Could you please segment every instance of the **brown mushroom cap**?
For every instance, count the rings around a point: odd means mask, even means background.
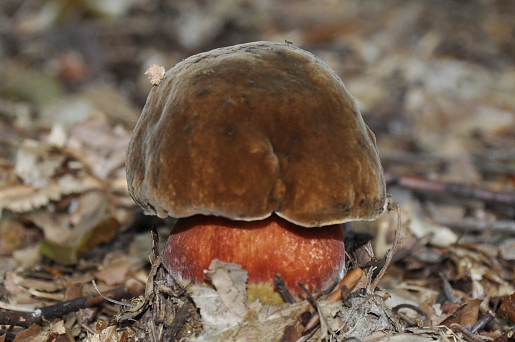
[[[129,192],[145,213],[180,218],[197,214],[221,216],[231,219],[248,221],[266,218],[274,212],[289,221],[305,227],[313,227],[358,220],[373,220],[381,213],[385,199],[385,182],[373,134],[365,124],[354,100],[336,74],[323,62],[312,54],[290,45],[267,42],[253,42],[214,50],[187,58],[168,71],[159,85],[151,90],[129,146],[126,166]]]

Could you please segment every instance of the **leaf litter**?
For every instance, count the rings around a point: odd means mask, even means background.
[[[187,1],[182,4],[159,5],[153,0],[133,1],[108,9],[100,2],[94,6],[75,4],[62,7],[54,0],[36,3],[13,0],[1,5],[0,99],[0,341],[169,341],[174,340],[241,341],[341,341],[355,335],[350,341],[511,341],[514,334],[514,266],[513,246],[515,194],[514,161],[515,100],[514,4],[503,1],[480,1],[435,3],[420,1],[404,3],[388,0],[371,5],[361,1],[311,3],[278,1],[213,3]],[[342,77],[376,136],[392,200],[400,204],[402,221],[398,230],[395,215],[384,214],[378,221],[355,224],[347,239],[349,269],[363,268],[365,275],[341,300],[328,301],[315,292],[316,304],[305,300],[272,308],[246,299],[244,273],[237,265],[212,264],[210,286],[191,285],[183,289],[167,277],[160,263],[156,238],[148,239],[153,224],[165,239],[174,221],[144,218],[127,194],[124,167],[126,144],[151,85],[144,73],[152,63],[169,66],[193,53],[214,47],[255,40],[286,40],[320,56]],[[316,311],[322,325],[303,336],[304,325]],[[130,305],[106,302],[91,285],[94,279],[102,294]],[[403,235],[395,253],[389,253],[397,232]],[[392,259],[380,283],[373,282],[388,262],[384,255]],[[154,83],[158,83],[163,70],[153,69]],[[150,260],[140,255],[152,249]]]

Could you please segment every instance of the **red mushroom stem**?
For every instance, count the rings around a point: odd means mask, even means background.
[[[338,279],[343,272],[345,260],[344,236],[341,224],[309,229],[298,226],[283,219],[274,214],[267,219],[256,221],[235,221],[220,217],[197,215],[179,220],[170,235],[163,256],[163,263],[175,279],[186,282],[203,283],[206,279],[205,272],[213,259],[240,264],[248,273],[248,295],[251,300],[258,298],[265,303],[276,304],[280,297],[274,290],[273,279],[278,272],[293,295],[300,296],[303,292],[297,284],[301,279],[309,290],[322,289],[329,281]]]

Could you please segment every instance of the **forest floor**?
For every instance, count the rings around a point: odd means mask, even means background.
[[[328,341],[514,341],[515,308],[515,2],[508,0],[366,0],[290,1],[270,0],[186,1],[132,0],[128,1],[2,0],[0,7],[0,341],[87,341],[168,340],[315,341],[322,338]],[[175,221],[144,216],[128,194],[124,167],[127,144],[151,86],[145,71],[153,63],[169,68],[187,56],[218,47],[259,40],[289,42],[318,56],[337,72],[357,101],[365,121],[375,134],[392,203],[399,203],[400,223],[396,210],[384,214],[376,221],[353,225],[363,243],[350,250],[349,266],[361,266],[368,276],[365,290],[336,303],[321,301],[315,306],[323,313],[322,328],[302,337],[290,329],[313,304],[306,300],[274,309],[242,301],[246,319],[211,331],[196,309],[200,304],[172,286],[159,268],[157,237],[164,242]],[[134,299],[131,307],[109,302],[98,295],[97,291],[118,300]],[[388,269],[377,288],[371,284],[386,262]],[[156,308],[161,304],[174,313],[169,323]],[[366,250],[370,262],[360,264],[358,254]],[[356,315],[366,327],[350,319]]]

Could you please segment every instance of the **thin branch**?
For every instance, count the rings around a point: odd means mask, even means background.
[[[94,279],[92,279],[92,284],[97,293],[105,299],[105,300],[114,304],[131,307],[132,308],[136,306],[136,305],[126,302],[120,301],[113,299],[107,297],[102,294],[99,290]]]
[[[457,183],[448,182],[434,181],[425,178],[409,175],[397,175],[390,173],[386,173],[385,176],[388,180],[388,184],[391,185],[395,184],[402,187],[410,189],[417,192],[440,194],[444,196],[453,196],[462,198],[479,200],[495,204],[501,204],[511,206],[515,205],[515,192],[502,192],[492,191],[482,187]]]
[[[401,242],[401,221],[400,206],[396,202],[395,207],[398,216],[397,227],[393,244],[392,248],[388,251],[384,266],[381,269],[379,273],[376,277],[372,283],[370,288],[372,292],[373,292],[385,274],[392,260],[393,256],[397,250]]]
[[[104,295],[87,296],[71,300],[48,306],[32,311],[34,312],[27,313],[8,311],[0,311],[0,325],[11,325],[23,327],[28,327],[33,324],[42,324],[43,318],[48,319],[56,318],[71,312],[90,307],[97,306],[105,302],[107,297],[115,300],[132,298],[138,295],[124,287],[120,287],[105,292]]]
[[[495,313],[489,310],[471,327],[470,331],[475,334],[482,331],[495,317]]]
[[[337,286],[333,291],[326,299],[328,301],[339,301],[343,299],[347,299],[348,296],[344,298],[343,292],[349,293],[354,287],[358,282],[361,278],[363,274],[363,270],[359,268],[356,268],[351,271],[341,280]],[[308,322],[303,329],[302,334],[305,334],[315,328],[319,324],[320,320],[319,315],[315,313]]]
[[[391,309],[397,315],[404,321],[410,325],[421,328],[429,323],[429,316],[424,310],[417,306],[408,303],[404,303],[396,306]],[[404,314],[398,311],[403,309],[408,309],[416,312],[422,316],[415,318],[411,318]]]
[[[464,339],[469,342],[484,342],[484,340],[478,336],[475,335],[467,329],[459,324],[453,322],[450,326],[452,330],[456,332],[460,332],[463,336]]]
[[[459,304],[461,302],[461,298],[454,295],[454,292],[452,287],[450,283],[440,271],[438,275],[442,281],[443,287],[443,292],[445,296],[450,302],[457,303]]]
[[[278,287],[278,291],[282,298],[288,303],[292,304],[296,302],[295,298],[293,296],[287,287],[280,275],[281,274],[276,274],[275,278],[274,279],[274,284]]]
[[[316,310],[318,314],[320,327],[321,329],[321,335],[320,337],[322,341],[326,336],[328,331],[332,336],[334,333],[331,329],[327,323],[326,318],[323,316],[321,308],[319,304],[308,289],[304,286],[303,282],[299,282],[299,285],[303,291],[307,294],[307,298],[309,302]],[[304,334],[308,332],[308,331],[303,330],[302,334]]]
[[[511,220],[499,220],[493,221],[479,220],[475,218],[471,218],[451,219],[439,217],[440,218],[433,218],[434,222],[451,228],[454,230],[471,232],[472,231],[480,231],[514,233],[515,233],[515,221]]]

